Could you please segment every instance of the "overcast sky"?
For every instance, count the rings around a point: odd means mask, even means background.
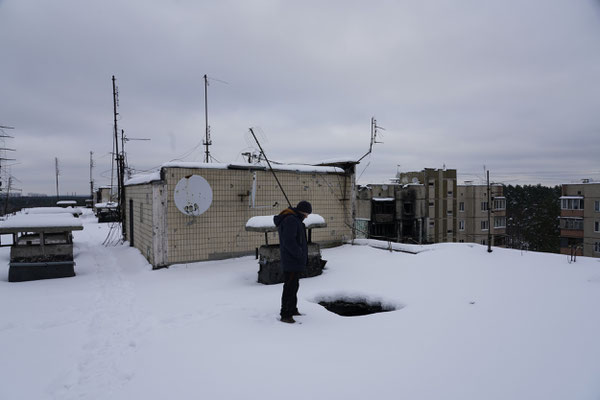
[[[220,162],[242,162],[241,153],[255,148],[247,129],[256,127],[268,157],[281,162],[311,163],[334,158],[359,158],[368,150],[372,115],[385,130],[372,154],[357,167],[361,183],[386,181],[397,172],[446,167],[458,169],[459,180],[484,178],[484,166],[490,170],[492,181],[510,184],[557,184],[587,178],[600,180],[600,2],[596,0],[537,0],[253,1],[0,0],[0,124],[16,127],[4,146],[17,149],[11,171],[22,191],[55,194],[54,157],[60,160],[60,193],[89,194],[89,151],[94,151],[96,185],[109,184],[113,128],[112,75],[116,76],[120,94],[119,125],[131,137],[152,140],[127,142],[128,165],[141,172],[171,160],[202,161],[204,129],[204,73],[212,79],[207,93],[212,137],[211,154]]]

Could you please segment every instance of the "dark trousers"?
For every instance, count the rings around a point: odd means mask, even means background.
[[[284,272],[284,281],[282,297],[281,304],[281,309],[280,314],[282,318],[291,317],[297,312],[297,294],[299,286],[299,272]]]

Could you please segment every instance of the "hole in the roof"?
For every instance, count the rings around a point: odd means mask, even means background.
[[[364,298],[351,298],[343,296],[345,297],[334,298],[336,297],[317,299],[318,304],[324,307],[329,311],[342,316],[363,316],[378,313],[394,311],[404,307],[401,305],[388,303],[378,300],[371,300]]]

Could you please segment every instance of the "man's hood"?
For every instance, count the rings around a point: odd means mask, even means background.
[[[274,216],[274,218],[273,218],[275,226],[279,226],[284,219],[289,216],[293,215],[297,215],[295,211],[291,208],[286,208],[279,214]]]

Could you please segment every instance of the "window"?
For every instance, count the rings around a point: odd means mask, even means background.
[[[453,191],[449,191],[447,192],[448,196],[448,197],[452,197],[453,193]]]
[[[459,242],[460,243],[464,243],[464,239],[460,239]]]
[[[503,217],[495,217],[494,220],[494,227],[497,228],[502,228],[506,227],[506,217],[502,216]]]
[[[584,202],[583,198],[576,198],[578,197],[572,198],[573,197],[569,198],[561,198],[561,209],[566,210],[583,210],[584,208]]]
[[[483,245],[486,245],[486,240],[484,239],[482,239],[480,243]]]
[[[560,227],[561,229],[574,230],[583,230],[583,220],[580,218],[561,218],[560,223]]]
[[[488,209],[488,202],[486,201],[482,202],[481,203],[481,210],[483,211],[487,211]]]
[[[600,201],[596,200],[594,203],[594,209],[596,212],[600,212]]]
[[[434,186],[435,182],[434,184],[434,181],[430,181],[428,182],[429,186]]]
[[[432,201],[430,201],[429,204],[430,207],[432,207],[436,204]]]
[[[594,252],[599,253],[600,253],[600,242],[595,242]]]
[[[494,209],[497,210],[502,210],[506,209],[506,201],[504,197],[499,197],[495,199],[494,200]]]
[[[459,223],[459,231],[464,231],[465,229],[465,222],[464,220],[460,220]]]
[[[429,224],[430,227],[434,227],[435,226],[435,222],[433,221],[432,220]]]
[[[600,221],[595,221],[594,224],[594,230],[596,233],[600,232]]]
[[[453,211],[451,210],[447,210],[447,215],[453,215]]]
[[[464,207],[464,202],[459,202],[459,211],[464,212],[465,208]]]
[[[482,220],[481,223],[481,230],[488,230],[489,228],[488,221],[486,220]]]

